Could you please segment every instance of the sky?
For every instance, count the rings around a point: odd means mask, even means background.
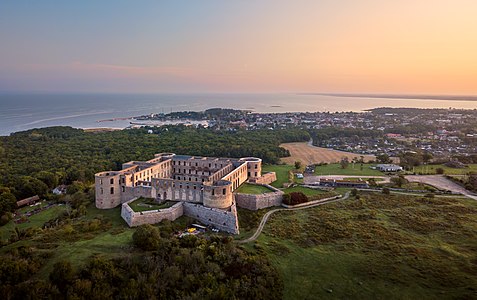
[[[112,92],[116,93],[207,92],[247,93],[264,92],[371,93],[477,95],[477,0],[406,0],[392,1],[370,0],[262,0],[140,1],[104,0],[98,1],[0,0],[0,92]]]

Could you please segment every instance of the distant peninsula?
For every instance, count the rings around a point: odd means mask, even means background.
[[[434,95],[412,94],[359,94],[337,93],[301,93],[301,95],[316,95],[329,96],[340,97],[363,98],[376,98],[399,99],[409,99],[432,100],[439,100],[462,101],[477,101],[477,95]]]

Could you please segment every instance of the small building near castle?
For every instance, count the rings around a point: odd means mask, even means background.
[[[262,175],[262,159],[253,157],[247,157],[238,159],[189,156],[170,153],[156,154],[153,159],[146,161],[131,161],[123,164],[121,171],[106,171],[95,174],[95,185],[96,207],[103,209],[109,209],[122,205],[121,215],[130,227],[157,223],[165,219],[174,220],[183,215],[187,215],[200,221],[205,224],[230,233],[239,234],[239,229],[234,191],[247,180],[256,184],[269,184],[277,179],[273,172]],[[153,198],[158,203],[169,201],[177,202],[169,208],[135,212],[128,204],[140,197]],[[277,192],[278,201],[266,202],[275,204],[281,201],[281,194]],[[254,207],[263,208],[263,204]]]

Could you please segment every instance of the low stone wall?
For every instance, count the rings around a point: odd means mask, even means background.
[[[251,194],[235,193],[235,200],[238,206],[250,210],[257,210],[274,206],[280,206],[282,203],[284,192],[269,185],[261,184],[261,185],[266,187],[272,190],[274,192],[259,194]]]
[[[252,178],[248,181],[251,183],[253,183],[265,185],[271,184],[273,182],[277,180],[275,172],[269,172],[267,173],[261,175],[263,176],[256,178]]]
[[[234,234],[239,234],[239,229],[238,220],[235,203],[231,206],[229,210],[218,209],[214,208],[209,208],[199,204],[189,203],[183,202],[183,211],[184,215],[185,215],[198,220],[204,224],[212,226],[222,231]]]
[[[140,212],[134,212],[132,208],[128,204],[138,198],[136,198],[127,202],[122,205],[121,215],[122,217],[130,227],[134,227],[146,224],[153,224],[158,223],[165,219],[173,221],[183,215],[183,203],[179,202],[175,204],[171,207],[163,209],[146,211]]]

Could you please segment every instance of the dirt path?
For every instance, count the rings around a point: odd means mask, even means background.
[[[349,195],[349,191],[345,196],[341,198],[335,199],[335,197],[324,199],[317,203],[314,203],[307,206],[304,206],[296,208],[280,208],[272,210],[266,213],[263,217],[255,233],[250,237],[244,240],[240,240],[236,242],[240,243],[248,243],[254,241],[258,238],[262,231],[266,223],[271,215],[276,212],[285,210],[288,211],[292,211],[305,209],[314,207],[326,204],[343,200],[348,199]]]
[[[467,197],[477,200],[477,196],[459,185],[449,180],[442,175],[410,175],[404,177],[411,182],[417,182],[427,184],[443,190],[449,190],[456,193],[459,193]]]

